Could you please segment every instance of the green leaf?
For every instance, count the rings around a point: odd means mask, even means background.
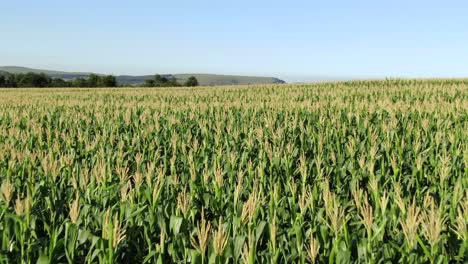
[[[256,230],[256,238],[255,243],[257,244],[263,232],[266,225],[266,221],[261,221],[257,227]]]
[[[190,250],[191,263],[201,263],[201,255],[199,251],[197,250],[192,250],[194,249]]]
[[[49,264],[50,262],[48,256],[42,255],[38,258],[38,259],[36,263],[39,264]]]
[[[245,241],[245,236],[237,236],[234,240],[234,257],[236,260],[240,258],[242,251],[243,246]]]
[[[157,252],[155,251],[150,251],[148,255],[144,258],[143,263],[152,263],[152,261],[151,261],[153,257]]]
[[[182,225],[184,219],[181,217],[175,216],[171,216],[170,219],[170,228],[175,235],[177,235],[179,233],[181,225]]]
[[[419,244],[423,250],[426,256],[426,257],[431,258],[431,254],[429,250],[424,244],[422,240],[420,239],[419,235],[416,235],[417,240]]]

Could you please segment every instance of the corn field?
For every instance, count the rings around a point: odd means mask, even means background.
[[[385,80],[311,84],[149,89],[1,89],[0,95],[0,263],[377,263],[462,263],[468,260],[468,80]]]

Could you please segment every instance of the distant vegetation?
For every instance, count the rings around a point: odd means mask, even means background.
[[[195,77],[199,85],[204,86],[236,85],[273,84],[278,84],[285,83],[284,81],[277,78],[271,77],[246,76],[228,75],[204,74],[166,74],[161,76],[170,80],[175,79],[180,84],[185,84],[191,76]],[[93,73],[87,72],[74,72],[56,71],[41,69],[37,69],[13,66],[0,66],[0,76],[3,73],[19,74],[34,73],[38,74],[42,73],[45,74],[51,78],[58,78],[67,81],[79,78],[87,78]],[[141,86],[145,84],[147,80],[151,80],[156,77],[153,75],[141,75],[137,76],[125,75],[117,75],[115,77],[118,86]],[[97,74],[99,76],[103,75]]]
[[[65,80],[61,78],[54,78],[42,73],[29,72],[24,74],[20,73],[15,74],[3,72],[0,75],[0,87],[9,87],[13,88],[18,87],[37,87],[41,88],[44,87],[117,87],[117,81],[115,76],[109,75],[103,76],[92,74],[86,77],[80,77],[69,80]],[[155,75],[153,79],[146,80],[142,86],[147,87],[165,87],[188,86],[198,86],[198,80],[193,76],[189,77],[183,84],[178,83],[176,79],[159,75]]]
[[[267,84],[281,84],[286,83],[282,80],[277,78],[271,77],[246,76],[227,75],[207,74],[175,74],[174,76],[180,83],[185,82],[192,76],[196,77],[200,85],[205,86],[212,86],[235,85],[244,85]]]
[[[191,87],[200,85],[199,84],[197,78],[193,76],[190,76],[182,85],[176,81],[178,80],[172,76],[168,77],[157,74],[153,77],[155,78],[145,80],[144,84],[141,86],[146,87],[169,87],[186,86]]]
[[[54,78],[50,77],[43,73],[36,73],[30,72],[25,74],[21,73],[16,74],[8,73],[0,75],[0,87],[40,87],[38,88],[45,87],[117,87],[117,82],[115,77],[111,75],[104,76],[100,76],[95,74],[90,74],[87,78],[81,77],[70,80],[66,80],[59,78]]]

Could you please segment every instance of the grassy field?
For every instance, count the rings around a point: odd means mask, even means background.
[[[309,263],[460,263],[467,261],[468,247],[468,80],[387,80],[295,85],[259,85],[253,86],[146,89],[0,89],[0,263]]]

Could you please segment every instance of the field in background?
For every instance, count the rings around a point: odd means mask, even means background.
[[[278,263],[331,262],[441,263],[466,261],[468,242],[468,80],[387,80],[295,85],[258,85],[254,86],[145,89],[0,89],[0,263],[68,262],[73,263],[171,263]]]

